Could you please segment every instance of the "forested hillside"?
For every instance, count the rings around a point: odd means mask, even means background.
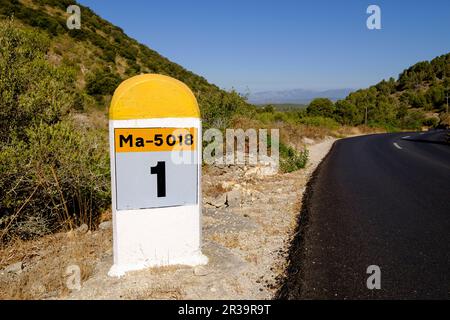
[[[223,129],[234,126],[239,119],[252,119],[257,113],[257,108],[249,104],[236,91],[227,92],[208,82],[203,78],[166,59],[151,49],[130,38],[119,28],[104,20],[82,5],[82,26],[80,30],[69,30],[66,25],[66,7],[77,2],[70,0],[0,0],[0,210],[0,245],[16,237],[30,238],[86,223],[91,228],[97,227],[99,216],[110,207],[110,175],[107,124],[107,112],[112,93],[121,81],[141,73],[156,73],[168,75],[183,81],[190,87],[198,99],[202,114],[203,126]],[[281,143],[281,170],[292,171],[304,166],[307,160],[307,152],[298,152],[290,146]],[[259,123],[244,121],[237,124],[252,123],[252,127],[258,127]]]
[[[388,80],[384,80],[373,86],[351,93],[344,99],[333,103],[327,99],[317,99],[311,102],[307,112],[312,115],[330,117],[342,124],[353,125],[360,125],[366,123],[366,110],[367,112],[367,125],[382,126],[390,128],[418,129],[423,126],[450,125],[448,116],[445,112],[447,107],[446,95],[450,93],[450,54],[446,54],[429,61],[420,62],[403,71],[396,80],[392,78]]]
[[[85,223],[95,228],[100,214],[109,208],[110,202],[110,180],[107,132],[107,112],[112,93],[122,80],[141,73],[158,73],[168,75],[183,81],[192,89],[200,104],[204,127],[228,127],[233,117],[254,112],[256,108],[249,105],[237,92],[226,92],[197,75],[170,61],[149,48],[128,37],[121,29],[104,20],[82,5],[82,26],[80,30],[69,30],[66,25],[67,7],[77,2],[70,0],[0,0],[0,222],[0,244],[14,237],[28,238]]]
[[[180,80],[187,84],[198,98],[205,126],[225,127],[233,114],[249,112],[255,109],[248,104],[235,92],[225,92],[201,77],[170,61],[153,50],[129,37],[119,28],[104,20],[88,8],[80,5],[82,16],[81,29],[69,30],[66,25],[66,20],[70,14],[65,13],[68,6],[77,3],[72,0],[0,0],[0,16],[3,20],[13,16],[15,21],[34,29],[43,31],[49,39],[49,59],[52,63],[72,68],[76,74],[77,86],[80,94],[77,105],[77,109],[87,109],[94,107],[105,109],[114,90],[122,80],[141,73],[156,73],[168,75]]]

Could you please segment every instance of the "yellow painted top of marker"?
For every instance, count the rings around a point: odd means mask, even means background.
[[[167,76],[156,74],[142,74],[123,81],[115,91],[110,105],[109,118],[113,120],[147,119],[156,118],[200,118],[200,113],[196,98],[187,85],[180,81]]]

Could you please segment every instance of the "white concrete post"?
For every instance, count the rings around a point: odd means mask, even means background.
[[[192,265],[207,264],[207,259],[201,252],[201,153],[202,142],[200,113],[195,97],[187,86],[175,79],[165,76],[153,74],[138,75],[125,81],[116,89],[111,103],[109,128],[110,144],[113,224],[114,252],[114,264],[109,272],[109,276],[122,276],[125,272],[153,266],[160,266],[177,264]]]

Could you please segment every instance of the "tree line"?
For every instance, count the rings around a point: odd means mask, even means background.
[[[396,81],[394,78],[383,80],[377,84],[366,89],[361,89],[349,94],[346,98],[335,102],[325,98],[319,98],[312,101],[307,108],[308,115],[332,118],[341,124],[355,126],[365,124],[373,126],[408,129],[418,129],[423,126],[435,126],[442,122],[443,115],[447,110],[447,96],[450,92],[450,54],[446,54],[429,61],[419,62],[401,73]],[[433,113],[441,115],[441,119],[435,116],[429,116]]]

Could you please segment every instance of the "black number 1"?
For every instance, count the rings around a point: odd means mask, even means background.
[[[152,167],[151,168],[151,174],[156,174],[157,176],[157,197],[166,197],[166,185],[165,166],[165,162],[163,161],[158,161],[156,166]]]

